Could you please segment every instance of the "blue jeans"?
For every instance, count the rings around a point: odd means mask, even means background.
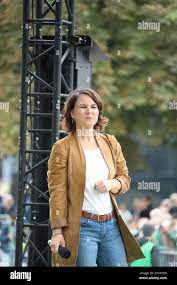
[[[97,266],[104,267],[102,266],[113,267],[123,267],[128,266],[127,261],[124,245],[121,237],[116,218],[114,218],[108,221],[103,221],[99,222],[95,220],[91,219],[83,218],[81,216],[80,240],[77,259],[76,266],[79,267],[93,267]]]

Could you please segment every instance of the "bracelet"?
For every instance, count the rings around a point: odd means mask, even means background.
[[[57,235],[61,234],[62,236],[62,233],[56,233],[52,235],[52,238]]]

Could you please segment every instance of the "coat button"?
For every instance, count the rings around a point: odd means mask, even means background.
[[[61,211],[57,210],[56,211],[56,215],[59,215],[59,212]]]

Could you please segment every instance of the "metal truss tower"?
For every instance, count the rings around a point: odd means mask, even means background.
[[[74,36],[75,28],[75,0],[23,0],[22,50],[21,91],[21,102],[19,150],[18,194],[17,217],[16,244],[15,266],[51,266],[51,261],[50,250],[48,246],[48,240],[51,235],[49,221],[49,199],[47,181],[47,163],[51,149],[52,144],[57,140],[67,135],[60,130],[60,124],[61,112],[65,101],[70,91],[77,87],[90,87],[92,72],[92,61],[97,59],[101,60],[105,60],[105,56],[101,54],[99,49],[89,36],[83,35]]]
[[[20,122],[19,155],[18,194],[17,217],[16,246],[16,251],[15,266],[50,266],[50,252],[47,241],[50,235],[48,201],[49,201],[46,172],[47,172],[47,163],[52,144],[64,135],[59,129],[59,123],[62,106],[68,94],[74,87],[74,45],[70,43],[73,42],[74,28],[74,0],[68,0],[64,1],[60,0],[53,1],[43,0],[23,0],[23,31],[22,46],[21,111]]]

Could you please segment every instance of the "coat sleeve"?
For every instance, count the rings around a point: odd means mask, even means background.
[[[126,161],[123,154],[121,146],[117,140],[112,134],[110,137],[111,143],[115,157],[116,171],[116,177],[113,179],[116,179],[120,181],[121,185],[122,186],[120,192],[119,190],[118,194],[127,192],[129,190],[130,186],[131,180],[127,166]]]
[[[50,194],[49,203],[50,219],[51,227],[52,229],[64,227],[68,225],[67,218],[67,154],[66,147],[59,141],[53,145],[49,160],[48,161],[48,173],[47,171],[48,180],[49,196]]]

